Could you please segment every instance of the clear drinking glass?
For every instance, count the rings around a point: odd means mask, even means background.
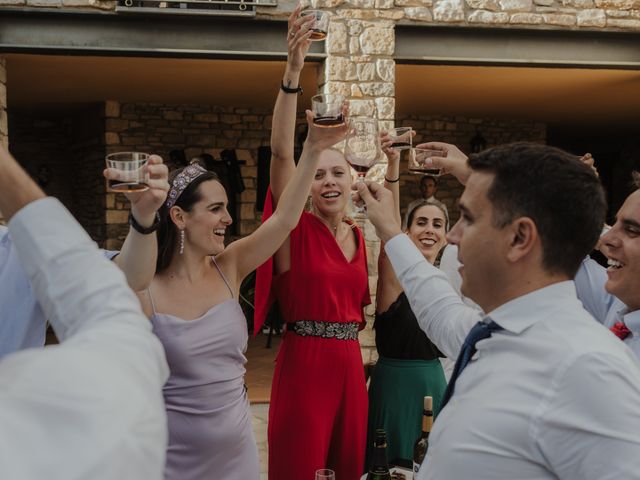
[[[312,32],[310,40],[315,41],[321,41],[325,39],[327,35],[329,24],[329,14],[323,11],[319,10],[305,10],[300,13],[300,16],[315,15],[315,22],[311,25]]]
[[[335,480],[335,473],[333,470],[329,469],[320,469],[315,472],[315,480]]]
[[[393,129],[389,133],[389,137],[392,142],[391,148],[397,150],[407,150],[412,148],[412,127],[401,127]]]
[[[356,172],[358,177],[357,182],[364,182],[365,177],[370,168],[377,163],[381,155],[379,140],[378,124],[377,120],[368,118],[351,118],[349,122],[349,131],[345,143],[345,157],[347,161]],[[356,213],[365,213],[364,206],[355,205]]]
[[[436,168],[425,166],[426,160],[432,157],[442,157],[446,156],[445,151],[427,148],[416,147],[411,149],[409,159],[409,172],[413,174],[422,175],[440,176],[442,172],[440,168]]]
[[[344,95],[334,94],[319,94],[312,97],[312,109],[314,116],[314,124],[319,127],[334,127],[344,124],[344,119],[342,109],[345,99]]]
[[[120,152],[110,154],[106,156],[106,165],[117,178],[107,180],[107,189],[111,191],[120,192],[140,192],[148,189],[148,184],[149,177],[144,168],[148,161],[150,155],[142,152]]]

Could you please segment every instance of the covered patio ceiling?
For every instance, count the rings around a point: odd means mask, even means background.
[[[39,55],[19,53],[7,54],[7,91],[9,110],[13,108],[80,104],[108,100],[127,102],[152,102],[186,104],[209,104],[226,106],[272,108],[284,68],[283,61],[114,57],[92,56]],[[396,110],[399,115],[414,114],[438,114],[528,119],[557,123],[640,124],[640,71],[607,69],[398,64],[396,68]],[[311,96],[317,89],[319,63],[310,63],[304,71],[302,85],[305,90],[300,106],[309,105]]]

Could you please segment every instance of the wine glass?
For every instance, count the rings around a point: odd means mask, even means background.
[[[312,41],[321,41],[326,38],[329,26],[329,13],[319,10],[305,10],[300,13],[300,16],[314,15],[315,19],[312,26],[312,33],[310,39]]]
[[[329,469],[320,469],[315,471],[315,480],[335,480],[335,473],[333,470]]]
[[[357,182],[364,182],[365,177],[370,168],[377,163],[381,153],[379,142],[378,124],[377,120],[368,118],[351,118],[349,122],[350,129],[345,142],[345,157],[347,161],[356,172],[358,177]],[[357,213],[365,213],[365,207],[356,205],[355,209]]]

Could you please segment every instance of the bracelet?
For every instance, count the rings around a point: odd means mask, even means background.
[[[129,212],[129,225],[135,230],[141,234],[145,235],[150,234],[156,231],[159,225],[160,221],[160,216],[158,212],[156,212],[154,221],[151,226],[147,227],[143,227],[143,226],[139,224],[131,212]]]
[[[303,89],[299,86],[295,88],[286,87],[282,81],[280,87],[283,92],[290,94],[298,93],[301,94],[303,93]]]
[[[386,176],[384,178],[387,183],[397,183],[400,179],[400,177],[397,178],[393,180],[388,179]]]

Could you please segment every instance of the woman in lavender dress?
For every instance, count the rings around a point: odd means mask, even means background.
[[[237,300],[240,283],[253,270],[274,254],[298,222],[315,174],[320,151],[330,147],[344,138],[346,126],[321,130],[313,126],[311,112],[307,112],[309,132],[293,181],[289,183],[274,215],[253,233],[224,248],[225,229],[232,223],[227,208],[227,195],[216,175],[197,165],[191,165],[171,173],[169,195],[159,215],[157,272],[148,290],[140,294],[141,303],[152,321],[154,330],[164,345],[171,374],[164,388],[164,396],[168,415],[169,433],[165,478],[169,480],[257,480],[259,476],[258,453],[251,426],[251,419],[244,381],[246,358],[244,354],[248,336],[246,322]]]

